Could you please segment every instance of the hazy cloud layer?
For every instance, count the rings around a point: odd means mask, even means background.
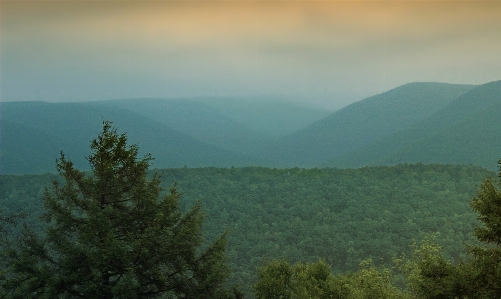
[[[495,1],[310,1],[162,1],[148,2],[106,1],[2,1],[0,5],[1,101],[34,100],[66,101],[137,97],[171,97],[201,95],[277,95],[309,98],[318,105],[337,107],[412,81],[432,81],[475,84],[501,79],[501,2]]]

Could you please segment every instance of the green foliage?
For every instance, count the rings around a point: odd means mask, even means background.
[[[313,167],[321,165],[332,165],[337,166],[341,164],[328,164],[331,160],[353,152],[376,141],[408,127],[432,115],[445,107],[458,97],[473,88],[473,86],[436,83],[410,83],[352,104],[312,124],[285,137],[274,145],[263,149],[259,154],[270,158],[276,165],[278,161],[289,167]],[[398,140],[392,140],[394,142],[385,144],[385,149],[399,144]],[[348,168],[352,166],[359,160],[348,160],[342,167],[348,164]],[[373,161],[375,155],[380,153],[366,153],[366,157]],[[359,163],[355,167],[379,164]],[[435,126],[434,130],[439,130],[440,126]],[[414,138],[414,135],[410,135],[405,138]]]
[[[501,81],[496,81],[477,86],[455,99],[448,105],[436,113],[400,131],[380,139],[357,150],[335,159],[327,165],[339,167],[359,167],[373,165],[393,165],[401,163],[426,163],[471,164],[494,169],[492,162],[497,159],[501,145],[499,119],[501,111]]]
[[[129,141],[141,143],[141,153],[150,152],[157,158],[151,162],[153,167],[211,166],[216,165],[223,167],[228,166],[255,165],[261,159],[223,149],[217,146],[208,144],[158,121],[128,110],[101,102],[75,103],[17,102],[0,102],[0,109],[2,113],[0,124],[2,131],[2,155],[0,155],[0,174],[34,174],[54,171],[54,161],[57,157],[61,149],[69,156],[75,157],[73,161],[75,166],[84,170],[88,170],[88,164],[84,157],[88,154],[88,142],[100,132],[99,122],[104,118],[115,120],[115,125],[128,132]]]
[[[470,246],[469,249],[473,256],[472,260],[468,265],[468,282],[469,280],[468,288],[475,298],[501,298],[501,190],[495,186],[494,180],[491,178],[484,181],[479,190],[476,196],[472,199],[471,204],[472,209],[477,212],[481,225],[476,227],[474,232],[477,239],[485,243],[484,245]],[[501,158],[498,162],[498,185],[501,185]]]
[[[350,299],[378,299],[405,298],[405,296],[391,281],[392,276],[390,270],[384,268],[378,269],[373,266],[371,259],[361,262],[359,271],[346,275],[333,275],[329,266],[323,259],[313,263],[296,263],[292,265],[288,262],[284,260],[267,261],[262,267],[258,268],[258,278],[256,283],[253,287],[256,298],[261,299],[320,299],[327,298]]]
[[[359,270],[355,272],[340,277],[341,284],[345,290],[343,293],[347,294],[344,298],[351,299],[376,299],[380,298],[397,299],[395,298],[403,299],[409,297],[396,286],[391,269],[382,267],[376,268],[372,263],[372,259],[361,261]]]
[[[138,160],[138,147],[134,145],[128,146],[126,134],[118,135],[108,122],[104,122],[102,133],[91,144],[92,154],[87,158],[92,170],[90,175],[75,169],[73,163],[62,154],[57,163],[57,169],[64,181],[54,180],[51,189],[46,189],[44,196],[45,212],[42,219],[47,223],[46,235],[40,236],[26,228],[16,243],[4,249],[2,261],[6,270],[1,281],[2,291],[10,298],[218,298],[232,295],[222,288],[229,271],[225,262],[226,234],[221,235],[215,242],[203,249],[202,225],[203,217],[200,204],[196,204],[185,214],[181,213],[178,202],[181,195],[174,186],[167,195],[161,196],[160,177],[155,174],[148,180],[146,172],[152,158],[148,155]]]
[[[478,218],[483,225],[475,228],[475,235],[481,242],[492,243],[497,247],[501,246],[501,191],[494,186],[494,180],[491,178],[484,181],[479,190],[477,196],[473,198],[471,205],[472,209],[479,214]],[[500,161],[500,179],[501,177],[501,159]]]
[[[255,283],[255,269],[267,258],[274,259],[285,258],[292,262],[314,262],[322,258],[332,266],[335,273],[352,272],[357,270],[361,261],[368,258],[380,262],[388,267],[392,265],[392,257],[404,252],[412,253],[408,245],[422,238],[428,233],[439,232],[436,240],[443,248],[443,253],[447,259],[455,262],[468,257],[463,241],[472,244],[477,242],[472,233],[476,221],[476,214],[469,208],[469,199],[474,196],[482,180],[493,173],[474,166],[432,165],[415,164],[389,167],[376,167],[356,169],[328,169],[210,168],[185,168],[156,170],[162,177],[162,185],[166,191],[174,182],[178,182],[177,190],[184,195],[179,199],[180,210],[187,213],[200,199],[207,217],[202,227],[208,240],[215,240],[228,229],[228,261],[232,270],[231,281],[244,287]],[[47,175],[0,176],[0,208],[4,210],[4,214],[25,212],[31,215],[23,220],[40,232],[45,228],[36,218],[41,210],[43,186],[56,176]]]
[[[451,298],[456,278],[453,265],[441,255],[441,247],[435,243],[436,235],[427,235],[420,244],[412,244],[413,252],[412,257],[408,258],[404,255],[393,260],[401,272],[405,274],[406,280],[406,284],[410,294],[412,294],[417,298]]]
[[[271,298],[269,299],[291,298],[293,293],[292,288],[294,287],[293,282],[293,275],[294,271],[290,263],[284,260],[276,260],[267,263],[262,267],[258,269],[258,279],[254,287],[254,293],[256,298],[260,299]]]
[[[469,245],[468,249],[471,254],[468,260],[463,260],[458,263],[454,264],[442,257],[441,248],[427,237],[420,246],[415,248],[414,253],[411,259],[401,258],[396,260],[398,266],[407,276],[407,281],[410,291],[418,298],[434,299],[447,298],[480,298],[484,299],[501,297],[501,191],[495,187],[494,180],[490,178],[484,181],[476,195],[471,201],[471,207],[478,215],[481,225],[475,228],[475,237],[485,244],[479,245]],[[499,177],[501,180],[501,159],[499,165]]]

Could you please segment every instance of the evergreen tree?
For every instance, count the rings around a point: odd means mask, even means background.
[[[471,207],[478,215],[481,225],[476,227],[474,231],[475,236],[483,245],[467,246],[472,258],[454,265],[443,258],[438,247],[426,241],[416,252],[412,260],[406,262],[403,268],[408,275],[409,286],[417,298],[435,299],[450,298],[475,298],[482,299],[501,298],[501,190],[496,187],[495,179],[489,178],[483,182],[476,195],[471,202]],[[498,182],[501,186],[501,158],[499,162]]]
[[[501,190],[496,188],[494,179],[490,178],[483,182],[476,196],[472,199],[471,208],[479,214],[478,218],[482,225],[475,228],[474,234],[478,240],[485,243],[483,246],[473,246],[469,248],[474,257],[466,273],[470,276],[468,280],[468,288],[475,298],[501,298]],[[498,162],[499,169],[498,172],[498,183],[501,187],[501,158]]]
[[[103,132],[91,144],[92,154],[87,158],[91,168],[90,175],[75,169],[73,163],[62,154],[57,161],[57,170],[63,178],[62,182],[54,181],[51,188],[46,190],[44,197],[46,211],[43,217],[47,224],[46,234],[42,238],[27,228],[19,240],[5,251],[3,261],[6,265],[7,272],[2,278],[2,290],[8,298],[222,298],[230,295],[222,288],[229,271],[225,261],[226,238],[224,234],[204,250],[201,227],[203,219],[199,203],[184,214],[179,210],[178,201],[181,195],[174,186],[167,195],[161,195],[160,177],[155,175],[149,180],[146,172],[152,159],[149,155],[138,158],[138,145],[128,145],[126,134],[119,135],[109,122],[103,122]]]

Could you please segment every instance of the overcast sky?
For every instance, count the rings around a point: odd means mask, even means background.
[[[50,101],[73,101],[144,97],[237,96],[271,95],[297,99],[305,96],[312,105],[336,108],[409,82],[424,81],[470,84],[480,84],[501,79],[501,1],[231,1],[10,1],[0,0],[0,95],[2,101],[39,100]]]

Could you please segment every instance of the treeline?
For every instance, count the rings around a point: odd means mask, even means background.
[[[285,259],[291,263],[302,262],[316,263],[319,259],[330,265],[333,272],[339,274],[357,271],[361,262],[370,258],[377,265],[389,267],[393,264],[392,258],[403,253],[411,254],[410,244],[423,238],[427,233],[438,233],[436,240],[448,260],[459,261],[468,257],[463,243],[478,244],[472,233],[477,216],[470,208],[469,203],[484,179],[495,174],[481,168],[472,166],[412,164],[389,167],[371,167],[356,169],[275,169],[254,167],[244,168],[199,168],[157,169],[149,172],[149,176],[158,173],[161,177],[161,185],[166,191],[176,183],[179,191],[183,194],[179,202],[182,211],[187,211],[200,199],[205,216],[203,231],[206,240],[213,240],[229,230],[227,252],[231,275],[230,281],[243,287],[247,293],[251,292],[250,286],[256,282],[256,268],[262,266],[266,260],[280,260]],[[42,197],[44,190],[56,176],[51,174],[44,175],[0,176],[0,201],[3,215],[26,213],[30,216],[23,220],[40,232],[45,228],[38,218],[43,209]]]
[[[299,263],[291,264],[287,261],[281,260],[269,261],[262,267],[258,269],[258,282],[252,286],[257,299],[282,298],[286,299],[305,298],[371,299],[377,298],[414,299],[466,299],[471,298],[488,299],[501,297],[501,229],[499,225],[501,218],[501,158],[498,163],[499,167],[498,179],[489,178],[484,180],[476,195],[471,201],[471,208],[477,213],[480,224],[474,228],[474,236],[480,244],[468,244],[464,247],[468,253],[468,257],[459,261],[454,261],[444,256],[440,246],[434,243],[433,235],[427,235],[419,245],[415,245],[412,255],[394,256],[393,263],[398,272],[385,267],[375,267],[371,259],[361,262],[359,270],[346,274],[333,274],[327,264],[322,260],[312,263]]]

